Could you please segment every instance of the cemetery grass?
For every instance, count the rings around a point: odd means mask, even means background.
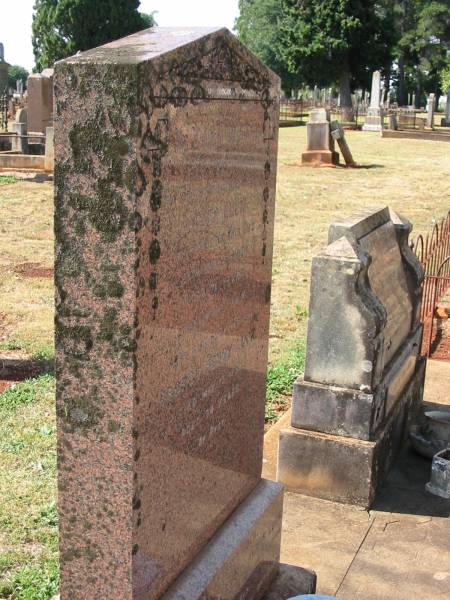
[[[0,491],[1,500],[0,507],[0,598],[19,600],[47,600],[57,592],[58,580],[56,491],[55,421],[54,408],[54,378],[49,374],[18,384],[0,395]]]
[[[53,191],[50,183],[39,183],[23,181],[10,176],[0,176],[0,354],[49,356],[53,355]]]

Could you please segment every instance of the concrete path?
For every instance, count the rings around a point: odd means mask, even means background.
[[[337,596],[342,600],[375,600],[450,599],[450,500],[444,500],[427,493],[424,487],[430,476],[431,462],[408,449],[399,459],[370,511],[296,494],[286,493],[284,513],[281,561],[315,570],[318,577],[318,592]],[[425,401],[450,405],[450,363],[428,361]],[[289,422],[289,415],[285,415],[282,420],[266,434],[264,476],[273,479],[275,475],[275,464],[278,430]]]

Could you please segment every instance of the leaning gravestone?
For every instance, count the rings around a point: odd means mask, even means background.
[[[333,224],[329,232],[329,246],[313,259],[305,373],[294,385],[291,427],[281,432],[279,449],[278,480],[294,491],[338,501],[370,506],[377,488],[387,473],[408,432],[408,423],[415,415],[422,398],[425,364],[419,356],[423,329],[420,320],[422,268],[407,244],[411,225],[388,208],[378,209],[365,209]]]
[[[279,80],[225,29],[150,29],[59,62],[55,70],[56,300],[57,391],[61,589],[61,600],[138,600],[152,598],[258,598],[278,569],[283,487],[261,479],[273,235],[279,96]]]

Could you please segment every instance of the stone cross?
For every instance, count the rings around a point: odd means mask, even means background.
[[[61,577],[61,600],[146,600],[150,598],[260,598],[277,571],[281,530],[282,486],[261,479],[272,260],[279,98],[279,79],[225,29],[152,28],[56,63],[55,79],[56,309],[56,349]]]

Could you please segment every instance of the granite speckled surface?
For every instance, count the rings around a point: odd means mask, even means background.
[[[56,64],[55,177],[57,402],[61,573],[61,600],[80,600],[92,595],[101,600],[159,598],[260,480],[262,454],[273,235],[279,80],[225,30],[172,30],[155,28]]]

